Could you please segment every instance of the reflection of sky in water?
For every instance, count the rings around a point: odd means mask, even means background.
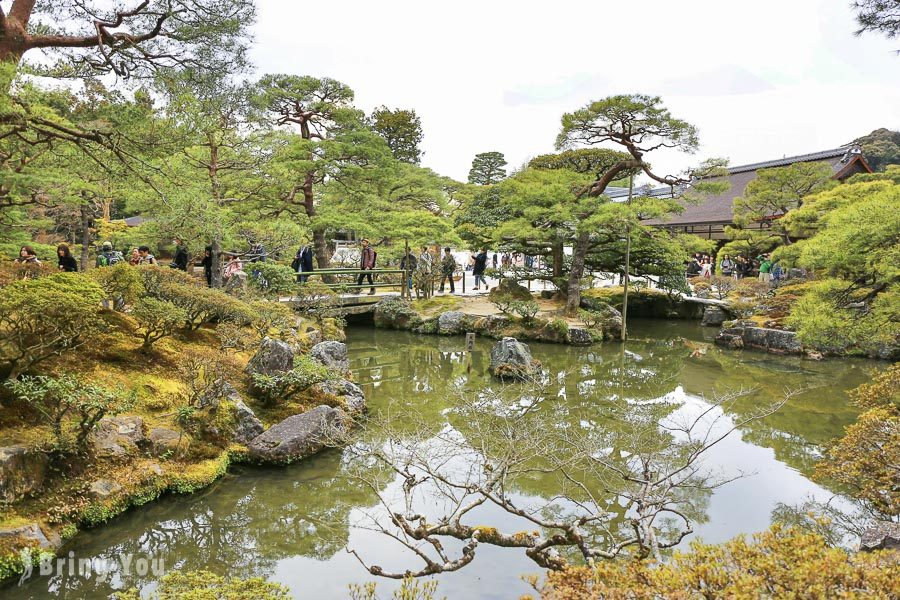
[[[669,419],[704,408],[704,400],[732,389],[756,387],[756,393],[735,403],[717,424],[722,427],[790,388],[810,388],[792,399],[781,411],[723,440],[707,457],[706,466],[727,476],[742,471],[755,473],[716,490],[706,506],[706,521],[695,525],[696,535],[718,542],[740,533],[766,529],[776,502],[799,502],[811,494],[824,498],[830,494],[805,478],[822,442],[837,435],[855,416],[843,392],[863,382],[872,363],[861,361],[810,362],[755,353],[725,353],[711,347],[704,356],[692,358],[680,335],[698,341],[711,333],[692,324],[636,321],[630,332],[637,341],[629,342],[630,353],[623,356],[617,343],[584,348],[531,344],[533,354],[543,363],[556,407],[568,427],[603,430],[605,405],[625,403],[637,410],[651,409],[660,401],[680,405]],[[241,467],[209,489],[193,496],[169,497],[132,511],[104,526],[78,535],[69,546],[81,557],[116,557],[124,553],[152,551],[164,557],[167,567],[204,568],[223,574],[263,576],[287,584],[298,598],[347,598],[347,583],[373,580],[344,548],[356,548],[365,559],[388,568],[404,567],[405,550],[382,535],[349,526],[364,519],[377,500],[364,486],[346,477],[341,453],[335,450],[287,468],[264,469]],[[465,339],[415,336],[399,332],[352,329],[349,342],[355,376],[367,392],[373,412],[388,404],[411,406],[435,424],[435,435],[455,419],[447,399],[461,393],[490,405],[491,396],[477,393],[486,387],[499,385],[486,374],[491,341],[478,339],[474,353],[464,352]],[[520,550],[479,545],[474,563],[459,572],[440,576],[439,595],[454,598],[514,598],[529,591],[519,576],[540,571]],[[0,598],[106,598],[111,589],[135,584],[152,585],[153,577],[113,579],[112,585],[64,578],[38,579],[26,587],[0,589]],[[504,531],[532,529],[494,506],[482,505],[467,524],[495,526]],[[544,492],[537,481],[516,496],[522,506],[538,505]],[[521,410],[531,402],[525,398],[506,406],[485,406],[494,410]],[[400,482],[386,476],[381,488],[395,494]],[[380,596],[389,597],[395,583],[380,581]],[[614,448],[598,448],[598,455],[610,454]],[[447,541],[448,547],[458,548],[462,543]]]

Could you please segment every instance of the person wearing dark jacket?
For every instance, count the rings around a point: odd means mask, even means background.
[[[687,264],[686,269],[686,275],[688,279],[699,276],[702,270],[700,265],[696,258],[692,258]]]
[[[57,251],[59,269],[65,272],[78,272],[78,265],[76,259],[72,256],[71,251],[68,245],[63,243],[58,246]]]
[[[488,285],[484,277],[484,274],[486,269],[488,257],[486,249],[482,248],[474,258],[473,274],[475,278],[475,289],[479,291],[479,281],[484,283],[485,289],[487,289]]]
[[[298,273],[308,273],[314,271],[313,262],[313,254],[312,249],[308,244],[298,249],[291,266],[294,271]],[[300,275],[299,279],[302,284],[307,281],[309,275]]]
[[[376,257],[374,250],[371,246],[368,239],[362,239],[361,244],[360,269],[365,271],[374,269]],[[368,277],[368,283],[373,286],[370,289],[369,295],[374,295],[376,292],[372,275],[371,273],[360,273],[357,282],[357,286],[361,286],[363,282],[364,278]],[[360,288],[356,287],[356,293],[359,293]]]
[[[189,256],[186,248],[183,242],[180,238],[176,238],[172,241],[175,243],[176,247],[175,255],[173,261],[170,265],[170,267],[183,271],[188,271]]]
[[[201,261],[201,264],[204,270],[204,275],[208,286],[211,287],[212,285],[212,246],[207,245],[205,248],[204,255]]]

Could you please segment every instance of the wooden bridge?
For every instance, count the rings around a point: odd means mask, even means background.
[[[324,284],[337,294],[337,301],[333,308],[338,309],[345,314],[361,314],[373,312],[376,304],[386,297],[395,297],[408,298],[410,294],[408,279],[411,274],[399,268],[389,269],[333,268],[297,273],[297,279],[301,284],[313,277],[321,277]],[[375,283],[357,283],[360,277],[370,275]],[[281,298],[282,302],[295,303],[299,301],[295,298]],[[385,280],[384,276],[388,276],[396,281]],[[365,293],[365,290],[373,290],[375,293]]]

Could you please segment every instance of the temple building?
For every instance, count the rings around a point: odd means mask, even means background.
[[[745,165],[729,167],[727,179],[730,185],[728,190],[720,194],[709,196],[701,204],[688,204],[683,212],[663,221],[659,220],[651,220],[646,223],[680,232],[694,234],[706,239],[726,240],[725,227],[733,224],[733,202],[735,198],[742,196],[749,182],[755,179],[757,170],[775,167],[782,167],[801,162],[823,162],[829,165],[832,170],[834,179],[843,181],[855,174],[872,172],[858,146],[847,146],[839,148]],[[677,197],[679,190],[666,187],[651,189],[638,189],[633,193],[658,197]],[[628,188],[608,188],[607,195],[615,201],[623,201],[628,195]],[[767,227],[766,221],[755,224],[759,228]]]

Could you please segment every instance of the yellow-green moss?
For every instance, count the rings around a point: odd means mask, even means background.
[[[416,300],[412,302],[412,308],[421,315],[425,316],[429,316],[455,309],[462,305],[463,301],[461,297],[450,295],[445,296],[437,296],[427,299]]]

